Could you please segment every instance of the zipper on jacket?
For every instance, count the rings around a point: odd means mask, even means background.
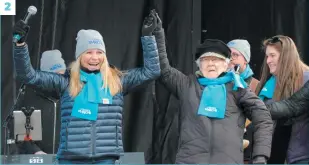
[[[68,150],[68,130],[69,122],[67,122],[66,125],[65,134],[66,132],[66,138],[65,145],[65,149]]]
[[[210,121],[211,122],[210,133],[210,137],[211,135],[210,140],[210,150],[209,154],[210,152],[209,156],[209,160],[210,162],[212,157],[213,151],[213,137],[214,139],[213,135],[214,137],[213,127],[213,123],[214,122]]]
[[[118,128],[116,124],[116,143],[117,149],[119,147],[118,138]]]
[[[92,156],[96,155],[95,154],[95,138],[94,140],[95,136],[95,126],[94,122],[96,121],[91,121],[91,148]]]

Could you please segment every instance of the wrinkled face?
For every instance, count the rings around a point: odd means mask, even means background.
[[[267,64],[269,68],[271,74],[276,75],[277,68],[280,55],[280,53],[274,46],[268,45],[266,48],[266,52]]]
[[[242,54],[237,50],[233,48],[230,48],[231,52],[231,56],[229,66],[229,68],[234,68],[236,64],[237,65],[240,65],[240,68],[243,70],[247,64],[247,62]]]
[[[221,73],[226,71],[228,66],[228,65],[225,59],[220,58],[212,56],[207,56],[205,57],[201,57],[200,60],[200,70],[202,73],[204,77],[209,78],[217,78]]]
[[[86,51],[81,55],[81,66],[82,66],[90,71],[95,71],[100,70],[102,63],[103,65],[104,60],[103,56],[106,54],[102,51],[97,49],[90,49]]]

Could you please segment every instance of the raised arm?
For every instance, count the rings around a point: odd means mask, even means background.
[[[59,95],[65,90],[68,85],[68,82],[66,78],[61,75],[54,73],[40,71],[34,70],[30,60],[27,44],[17,44],[20,46],[14,46],[14,53],[13,57],[14,61],[14,65],[16,73],[17,79],[18,79],[23,82],[23,83],[32,85],[37,88],[50,92],[56,92],[58,96]]]
[[[137,68],[129,70],[128,71],[124,73],[123,82],[122,81],[123,86],[123,90],[124,94],[128,93],[136,87],[143,84],[154,80],[160,76],[160,70],[158,54],[157,48],[154,36],[143,36],[145,37],[141,37],[143,50],[144,64],[145,65],[141,68]]]
[[[281,119],[286,119],[300,116],[306,113],[308,113],[309,103],[309,81],[307,81],[301,89],[295,93],[289,98],[284,100],[272,103],[267,105],[267,107],[270,111],[273,120]]]
[[[23,83],[32,85],[36,87],[37,88],[47,91],[56,92],[60,96],[61,92],[65,90],[68,85],[67,79],[60,75],[53,73],[51,73],[39,71],[34,70],[30,61],[29,53],[27,44],[25,42],[27,38],[29,31],[30,28],[24,21],[20,20],[15,24],[13,31],[13,36],[19,36],[19,38],[16,43],[13,43],[14,50],[13,55],[14,66],[17,76],[17,78],[23,82]]]
[[[247,118],[249,118],[252,122],[254,128],[254,132],[253,153],[253,157],[254,159],[260,157],[265,157],[266,159],[270,157],[271,148],[272,136],[273,128],[273,124],[270,113],[263,102],[263,101],[258,98],[254,93],[249,90],[251,89],[238,89],[242,91],[241,92],[239,101],[242,108],[243,108]]]
[[[156,79],[160,76],[160,68],[158,54],[157,46],[154,35],[152,37],[152,33],[156,26],[156,21],[155,16],[154,16],[150,14],[149,16],[145,18],[142,29],[142,34],[141,41],[142,45],[144,62],[144,66],[141,68],[132,69],[125,72],[122,81],[123,89],[123,93],[124,95],[128,93],[134,89],[136,87]]]
[[[168,90],[174,94],[178,99],[183,89],[187,87],[189,83],[189,78],[181,72],[174,68],[170,66],[169,61],[167,57],[164,29],[162,27],[162,23],[157,13],[156,15],[158,20],[158,24],[157,27],[153,33],[155,35],[159,53],[160,65],[161,71],[161,75],[159,79],[160,82],[166,86]]]

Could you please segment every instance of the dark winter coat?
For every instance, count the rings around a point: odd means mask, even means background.
[[[225,119],[213,119],[203,116],[197,115],[199,105],[202,92],[204,87],[199,84],[195,75],[187,76],[169,65],[165,48],[165,44],[164,31],[162,30],[156,34],[155,33],[159,52],[161,72],[159,81],[165,85],[167,89],[173,93],[180,101],[181,106],[180,133],[179,145],[178,152],[176,156],[176,164],[243,164],[243,136],[246,117],[250,119],[255,127],[255,132],[253,156],[262,156],[269,157],[270,155],[273,125],[270,114],[263,102],[249,89],[240,89],[237,91],[232,91],[233,83],[226,84],[227,96],[227,102],[225,115]]]

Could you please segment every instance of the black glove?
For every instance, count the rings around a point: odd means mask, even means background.
[[[160,31],[162,28],[162,22],[158,14],[159,13],[155,13],[157,20],[157,25],[154,31]]]
[[[253,160],[252,164],[267,164],[266,159],[264,156],[256,156]]]
[[[30,30],[30,26],[27,25],[23,20],[19,20],[15,25],[13,29],[13,36],[17,34],[21,37],[20,38],[17,42],[18,43],[24,43],[26,41],[28,34]]]
[[[157,19],[155,13],[155,12],[156,11],[152,10],[149,15],[150,16],[147,16],[144,20],[142,30],[142,35],[145,36],[151,36],[152,34],[152,33],[157,26]]]

